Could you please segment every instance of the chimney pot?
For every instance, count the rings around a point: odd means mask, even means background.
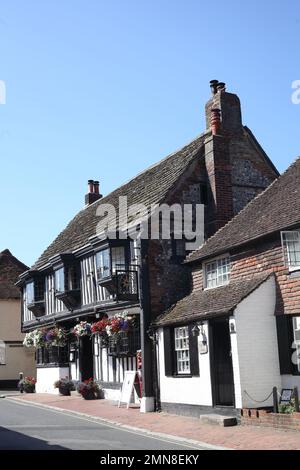
[[[226,84],[223,82],[219,82],[217,86],[217,91],[220,92],[225,92],[226,90]]]
[[[99,194],[99,181],[89,180],[88,181],[88,192],[85,196],[85,202],[86,206],[87,206],[102,198],[102,196],[103,195]]]
[[[94,194],[94,180],[88,180],[88,193],[92,194],[93,192]]]
[[[94,193],[98,195],[99,193],[99,181],[94,181]]]
[[[211,80],[210,83],[210,87],[213,95],[215,95],[217,92],[218,80]]]
[[[212,134],[213,135],[218,135],[221,127],[221,113],[220,109],[216,108],[213,108],[211,111],[210,123]]]

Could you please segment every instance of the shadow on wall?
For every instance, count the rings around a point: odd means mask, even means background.
[[[0,450],[36,450],[64,450],[65,448],[58,445],[50,445],[45,441],[35,438],[26,435],[0,426]]]

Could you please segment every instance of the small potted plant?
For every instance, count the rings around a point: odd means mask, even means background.
[[[88,379],[79,383],[77,387],[77,390],[85,400],[90,400],[98,398],[101,398],[101,390],[99,386],[92,377]]]
[[[68,379],[69,378],[63,378],[65,379],[60,379],[55,382],[54,384],[54,388],[58,388],[60,394],[65,396],[69,396],[71,395],[71,391],[74,391],[75,389],[73,381]]]
[[[20,380],[18,386],[21,393],[25,392],[26,393],[34,393],[35,391],[36,378],[30,376],[26,376],[26,377]]]

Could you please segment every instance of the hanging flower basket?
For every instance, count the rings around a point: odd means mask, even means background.
[[[106,347],[109,345],[116,344],[120,341],[120,337],[127,333],[136,329],[138,325],[138,321],[136,316],[132,316],[128,314],[128,311],[123,311],[125,312],[119,313],[108,319],[108,318],[103,319],[91,325],[92,334],[98,334],[100,337],[102,345]]]
[[[53,328],[47,331],[46,336],[46,346],[51,346],[64,347],[66,344],[67,340],[67,336],[66,332],[64,328],[56,327]]]
[[[86,321],[82,321],[76,325],[75,326],[72,331],[72,332],[77,338],[85,336],[91,336],[92,332],[91,327],[92,325]]]
[[[65,329],[60,327],[55,327],[50,329],[44,328],[39,328],[27,333],[22,344],[26,347],[30,347],[39,348],[52,346],[63,347],[66,345],[67,339],[67,333]]]

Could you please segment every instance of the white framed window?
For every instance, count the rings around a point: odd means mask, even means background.
[[[6,346],[4,341],[2,340],[0,340],[0,365],[5,365],[6,363]]]
[[[295,354],[293,354],[293,363],[299,373],[300,371],[300,317],[298,316],[292,318],[293,332],[293,337],[295,349]]]
[[[285,265],[291,270],[300,269],[300,231],[282,231],[281,234],[282,243]]]
[[[189,337],[189,330],[187,326],[180,327],[174,328],[175,349],[176,359],[176,370],[178,374],[188,374],[191,372],[190,367],[190,360]]]
[[[230,260],[229,255],[225,257],[219,258],[211,261],[205,264],[205,288],[212,288],[220,286],[225,285],[229,282],[230,272]]]

